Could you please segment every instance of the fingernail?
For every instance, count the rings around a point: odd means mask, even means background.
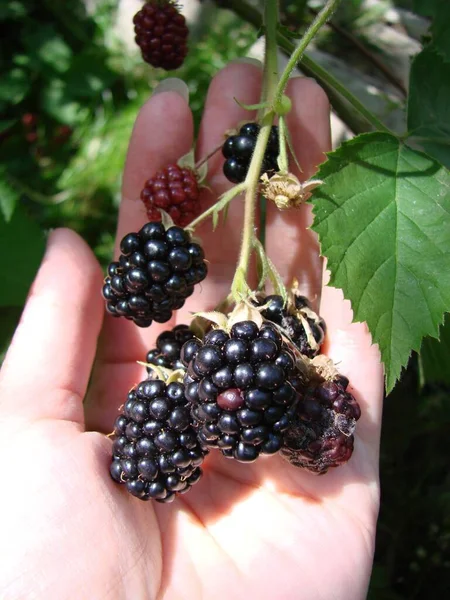
[[[259,69],[263,69],[263,63],[259,60],[255,58],[251,57],[240,57],[238,58],[233,60],[228,64],[249,64],[258,67]]]
[[[167,78],[160,82],[154,90],[152,96],[166,92],[175,92],[180,96],[189,104],[189,89],[186,83],[182,80],[178,78]]]

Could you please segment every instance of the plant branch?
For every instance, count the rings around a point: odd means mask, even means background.
[[[261,121],[261,127],[245,181],[246,187],[243,231],[240,254],[235,276],[232,285],[232,290],[236,301],[249,290],[246,282],[253,245],[255,225],[255,215],[258,196],[258,191],[261,169],[274,118],[273,109],[266,110]],[[274,99],[278,78],[277,34],[278,14],[278,0],[266,0],[264,14],[265,34],[266,44],[264,70],[264,79],[261,102],[271,106]]]
[[[188,230],[193,230],[202,222],[209,217],[215,212],[221,210],[227,206],[229,202],[246,189],[246,184],[244,182],[235,186],[229,190],[223,195],[219,199],[219,200],[191,222],[185,229]]]
[[[382,131],[386,131],[386,127],[371,113],[366,109],[353,94],[317,63],[305,53],[299,62],[299,66],[306,75],[315,78],[328,95],[332,106],[336,113],[351,130],[356,134],[368,132],[378,128],[379,123]],[[228,7],[244,20],[248,22],[258,29],[262,28],[262,17],[260,12],[244,0],[228,0]],[[278,31],[277,37],[278,45],[289,57],[295,49],[295,44]]]
[[[333,14],[340,2],[340,0],[328,0],[323,8],[318,14],[312,23],[302,37],[298,45],[293,52],[280,78],[275,96],[275,103],[280,102],[285,89],[289,80],[290,75],[296,67],[306,48],[322,27]]]

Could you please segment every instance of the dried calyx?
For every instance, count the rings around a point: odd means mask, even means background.
[[[261,176],[261,190],[263,195],[269,200],[275,203],[279,210],[285,210],[291,208],[299,208],[311,195],[312,190],[323,181],[318,180],[311,180],[301,183],[297,177],[291,173],[277,173],[270,177],[265,173]]]

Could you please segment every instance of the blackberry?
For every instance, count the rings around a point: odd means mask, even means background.
[[[260,314],[265,318],[281,327],[283,331],[302,354],[311,358],[319,354],[321,345],[324,340],[326,329],[325,322],[313,311],[307,298],[299,295],[294,295],[294,306],[285,307],[282,296],[277,295],[270,295],[259,300],[259,305],[268,305]]]
[[[330,467],[336,467],[345,463],[350,459],[353,451],[355,425],[361,414],[360,407],[351,393],[347,391],[348,381],[345,377],[339,376],[332,381],[323,381],[317,384],[312,384],[308,387],[298,403],[291,424],[284,434],[283,445],[281,454],[292,464],[318,474],[325,474]]]
[[[190,411],[185,397],[183,384],[175,381],[167,385],[163,381],[150,379],[140,383],[129,393],[122,413],[116,418],[110,473],[115,482],[126,485],[128,492],[143,500],[155,499],[160,502],[171,502],[177,494],[185,493],[200,479],[202,472],[200,467],[207,453],[200,445],[194,429],[191,425]]]
[[[194,333],[191,330],[188,325],[180,324],[170,330],[162,332],[157,338],[156,343],[156,348],[149,351],[146,358],[146,362],[157,366],[169,369],[186,369],[180,359],[181,348],[187,340],[195,339]],[[151,367],[147,367],[147,372],[152,373]]]
[[[283,433],[289,425],[290,415],[296,402],[296,391],[290,380],[296,373],[294,358],[273,325],[265,322],[260,328],[252,321],[241,321],[233,325],[229,334],[220,328],[206,333],[204,341],[190,340],[182,347],[181,360],[188,369],[184,380],[186,387],[186,398],[192,403],[191,412],[194,425],[198,431],[199,440],[205,447],[218,447],[225,456],[244,462],[254,461],[261,454],[275,454],[281,447]]]
[[[143,7],[133,18],[136,42],[140,48],[143,59],[156,68],[160,67],[166,70],[173,70],[179,68],[183,63],[188,51],[187,42],[189,31],[184,17],[178,10],[175,3],[170,0],[147,0]]]
[[[194,171],[189,168],[182,168],[175,164],[170,164],[158,172],[146,182],[140,196],[146,208],[148,219],[152,221],[161,221],[161,215],[158,209],[162,209],[170,215],[176,225],[183,227],[187,226],[192,220],[200,214],[201,210],[199,199],[199,188]]]
[[[153,320],[160,323],[169,321],[173,311],[182,307],[186,299],[193,293],[195,285],[205,279],[207,272],[203,250],[198,244],[191,242],[190,235],[181,228],[174,226],[166,230],[162,223],[147,223],[138,233],[130,233],[122,239],[120,247],[122,252],[118,261],[110,263],[107,276],[102,290],[108,312],[116,317],[125,317],[141,327],[149,327]]]
[[[223,155],[226,159],[223,166],[223,171],[226,178],[233,183],[239,183],[245,180],[256,143],[258,133],[260,128],[258,124],[253,122],[245,124],[241,127],[238,135],[228,137],[222,148]],[[278,126],[273,126],[271,131],[262,166],[261,174],[268,172],[278,171],[278,167],[277,158],[279,153],[278,130]]]

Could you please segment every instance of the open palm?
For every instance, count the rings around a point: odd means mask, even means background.
[[[320,477],[296,469],[279,457],[264,457],[251,465],[238,464],[212,452],[205,462],[203,480],[170,505],[139,501],[109,479],[111,442],[106,436],[129,389],[146,375],[136,361],[144,359],[159,332],[178,323],[189,323],[190,312],[213,308],[229,291],[239,248],[242,201],[234,200],[227,221],[213,233],[208,222],[199,230],[210,266],[208,278],[171,323],[140,331],[132,323],[105,317],[101,333],[103,307],[99,292],[103,276],[89,248],[72,232],[63,230],[52,233],[47,252],[0,375],[0,447],[5,458],[1,540],[0,588],[8,599],[38,598],[55,599],[83,598],[170,599],[364,599],[372,564],[378,501],[378,451],[382,390],[382,374],[378,355],[363,324],[351,324],[351,309],[338,290],[323,286],[323,269],[314,235],[306,229],[310,218],[308,209],[283,215],[269,208],[266,249],[287,283],[297,276],[303,292],[316,302],[329,327],[325,350],[351,382],[351,390],[363,409],[357,429],[354,455],[348,464]],[[137,231],[145,221],[144,208],[137,198],[145,180],[157,170],[187,152],[192,144],[192,117],[185,99],[173,91],[155,95],[142,109],[134,130],[125,170],[118,238],[130,231]],[[261,81],[261,70],[250,64],[232,64],[215,77],[208,95],[197,146],[199,158],[220,143],[224,131],[251,117],[232,98],[248,103],[257,102]],[[288,121],[304,176],[310,176],[329,148],[329,109],[325,95],[311,79],[293,79],[288,90],[295,104]],[[221,157],[216,155],[209,162],[209,182],[214,192],[205,192],[205,206],[229,186],[221,173]],[[97,345],[98,354],[87,400],[82,407]]]

